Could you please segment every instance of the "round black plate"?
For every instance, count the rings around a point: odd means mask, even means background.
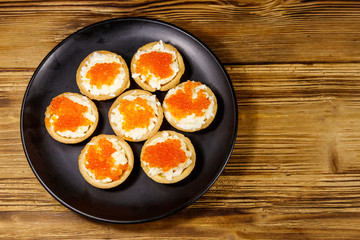
[[[231,154],[234,145],[237,129],[237,111],[235,95],[231,82],[224,68],[212,52],[202,43],[192,35],[172,25],[155,20],[134,18],[125,18],[121,19],[112,19],[89,26],[69,36],[51,51],[38,67],[31,79],[24,96],[21,114],[21,134],[24,151],[31,167],[36,176],[48,192],[61,203],[74,211],[91,218],[104,221],[118,223],[130,223],[141,222],[158,219],[169,215],[191,204],[206,192],[216,180],[224,168]],[[76,71],[80,63],[87,55],[96,50],[108,50],[120,54],[129,65],[132,57],[138,48],[147,43],[161,40],[176,47],[183,56],[186,69],[181,81],[191,80],[203,82],[211,88],[217,97],[218,101],[218,112],[213,122],[207,129],[193,133],[184,133],[193,143],[197,156],[196,166],[191,174],[181,182],[170,185],[159,184],[148,178],[141,168],[138,160],[143,142],[130,144],[134,152],[135,162],[134,168],[128,179],[118,187],[110,190],[97,189],[86,182],[81,175],[78,169],[78,155],[89,139],[79,144],[73,145],[68,145],[60,143],[51,138],[44,127],[44,113],[52,98],[66,91],[80,93],[75,80]],[[93,136],[100,134],[114,134],[107,119],[107,114],[113,100],[106,101],[94,101],[99,110],[99,124]],[[161,130],[175,130],[164,120]],[[166,92],[155,92],[161,102]],[[139,88],[132,79],[131,88]]]

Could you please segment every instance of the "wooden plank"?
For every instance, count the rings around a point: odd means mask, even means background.
[[[176,25],[194,34],[214,51],[224,64],[293,63],[332,62],[360,62],[360,6],[359,2],[345,1],[304,2],[295,0],[291,1],[274,1],[245,2],[241,1],[198,1],[194,2],[174,1],[170,2],[150,1],[144,3],[140,1],[106,1],[100,3],[96,1],[44,1],[9,1],[0,3],[0,15],[2,19],[0,23],[0,52],[3,57],[0,60],[0,66],[35,68],[46,55],[53,47],[72,33],[95,22],[117,17],[133,17],[144,16],[166,21]]]
[[[229,67],[228,71],[233,81],[238,101],[239,121],[238,141],[233,154],[248,163],[242,168],[249,173],[261,171],[268,172],[275,170],[289,174],[326,173],[359,173],[360,167],[358,159],[359,153],[359,143],[353,139],[359,139],[360,121],[358,98],[359,98],[358,69],[357,64],[317,64],[309,65],[295,64],[289,65],[276,65]]]

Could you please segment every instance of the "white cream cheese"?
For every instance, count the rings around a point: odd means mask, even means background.
[[[126,74],[124,69],[119,59],[113,55],[101,54],[97,52],[95,52],[85,63],[83,67],[81,68],[80,73],[83,85],[87,91],[94,95],[108,95],[114,97],[115,97],[115,93],[119,88],[119,87],[123,85],[124,79]],[[109,85],[103,84],[100,89],[96,86],[90,84],[90,79],[86,77],[87,74],[90,69],[98,63],[114,63],[112,62],[118,63],[122,66],[119,68],[120,72],[115,78],[114,81],[113,85]]]
[[[171,81],[176,75],[179,71],[179,66],[175,51],[173,51],[166,49],[162,40],[161,40],[150,49],[145,50],[147,51],[137,51],[134,57],[136,62],[132,65],[136,68],[136,63],[139,59],[142,54],[152,52],[154,51],[159,52],[163,52],[170,53],[172,56],[172,62],[169,67],[173,70],[173,74],[169,77],[162,79],[157,77],[149,71],[148,75],[143,75],[139,73],[134,72],[131,77],[135,78],[140,77],[141,81],[144,82],[148,81],[148,83],[151,87],[157,89],[158,91],[161,87],[161,86]]]

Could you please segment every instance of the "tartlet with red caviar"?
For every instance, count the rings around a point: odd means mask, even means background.
[[[185,70],[185,66],[181,55],[175,47],[160,40],[161,41],[149,43],[139,48],[132,58],[130,69],[131,69],[132,77],[140,87],[151,92],[158,90],[165,91],[173,87],[178,84]]]
[[[144,171],[150,178],[159,183],[168,184],[179,182],[188,176],[194,168],[196,160],[195,150],[190,140],[182,134],[172,131],[160,131],[151,138],[146,141],[142,148],[140,158],[141,162],[141,166]]]
[[[200,82],[190,81],[186,81],[169,90],[166,95],[163,102],[163,108],[165,117],[172,126],[181,131],[190,132],[198,131],[207,127],[208,127],[215,117],[217,110],[217,100],[215,95],[208,86]]]
[[[106,189],[116,187],[125,181],[132,171],[134,163],[134,158],[132,150],[128,143],[119,137],[112,135],[107,135],[103,134],[95,137],[87,144],[81,152],[78,162],[80,171],[85,180],[90,184],[97,188]]]
[[[95,100],[106,100],[114,98],[118,96],[130,86],[129,70],[125,61],[120,55],[109,51],[102,50],[100,51],[95,51],[90,54],[82,61],[77,70],[76,77],[76,81],[81,93]]]
[[[163,111],[161,105],[156,96],[149,92],[144,90],[137,89],[127,91],[120,95],[113,103],[109,111],[108,116],[110,124],[116,135],[121,137],[126,140],[136,142],[145,140],[154,135],[159,129],[163,120]]]
[[[49,134],[57,141],[68,144],[74,144],[86,140],[94,131],[98,123],[98,111],[96,106],[88,97],[75,93],[65,92],[53,98],[50,104],[46,109],[45,116],[45,126]]]

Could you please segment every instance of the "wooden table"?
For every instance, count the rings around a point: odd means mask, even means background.
[[[117,239],[121,238],[200,239],[360,239],[360,4],[355,1],[301,1],[297,0],[281,1],[213,1],[0,1],[0,224],[0,239]],[[32,74],[45,56],[60,42],[69,35],[82,28],[96,22],[117,17],[147,17],[165,21],[189,31],[210,47],[224,65],[231,79],[236,92],[239,115],[239,126],[234,151],[223,173],[207,193],[189,207],[164,219],[140,224],[112,224],[93,221],[69,210],[49,195],[36,178],[28,164],[22,148],[20,133],[20,111],[23,96]]]

